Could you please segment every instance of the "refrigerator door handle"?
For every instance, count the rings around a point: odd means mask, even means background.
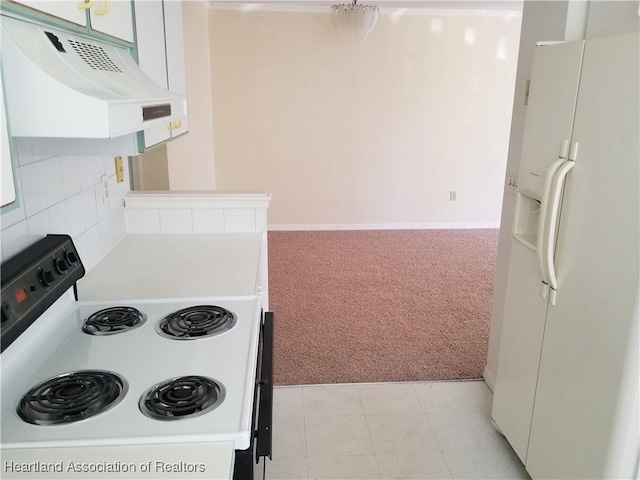
[[[546,300],[549,292],[549,283],[550,273],[548,267],[547,259],[548,255],[546,247],[548,245],[547,238],[550,230],[547,228],[548,220],[551,188],[555,175],[560,167],[566,162],[569,152],[569,140],[564,140],[561,146],[561,150],[557,160],[550,166],[546,174],[542,192],[540,213],[537,236],[538,240],[537,245],[537,253],[538,263],[542,280],[541,297]]]
[[[554,261],[554,250],[557,234],[557,224],[559,216],[561,203],[561,195],[565,180],[568,174],[575,165],[575,161],[570,154],[570,159],[564,162],[555,176],[550,188],[549,205],[547,223],[547,233],[544,239],[544,245],[543,249],[545,253],[544,263],[547,270],[550,290],[549,298],[552,305],[556,304],[557,278]],[[575,144],[576,149],[578,144]]]

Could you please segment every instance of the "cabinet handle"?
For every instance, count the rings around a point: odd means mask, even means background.
[[[168,127],[167,125],[167,129],[172,130],[181,128],[182,124],[181,120],[177,120],[173,122],[172,121]]]
[[[86,10],[92,8],[95,2],[95,0],[89,0],[85,2],[79,2],[77,5],[78,9],[82,9]]]
[[[93,10],[93,13],[98,16],[105,15],[109,13],[110,9],[110,0],[104,0],[104,6],[102,9],[98,10]],[[89,0],[93,3],[94,0]]]

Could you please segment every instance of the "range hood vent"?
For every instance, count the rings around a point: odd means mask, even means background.
[[[167,124],[186,115],[186,99],[181,95],[170,91],[156,84],[140,69],[131,56],[129,49],[61,30],[3,16],[1,24],[2,32],[2,74],[5,90],[7,114],[12,136],[21,137],[105,139],[140,131],[152,126]]]

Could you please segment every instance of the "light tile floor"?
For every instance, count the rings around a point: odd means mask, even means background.
[[[274,392],[273,459],[266,462],[266,478],[274,480],[297,479],[530,479],[521,463],[504,438],[496,432],[490,420],[492,394],[483,381],[426,382],[275,387]],[[256,466],[256,478],[262,478],[263,462]]]

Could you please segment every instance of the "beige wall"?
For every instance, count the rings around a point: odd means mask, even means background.
[[[590,38],[636,32],[640,31],[640,6],[638,1],[625,1],[621,0],[614,2],[603,0],[595,0],[589,2],[588,18],[585,38]]]
[[[167,151],[168,145],[162,145],[138,156],[139,164],[139,172],[135,172],[137,184],[136,188],[142,190],[169,190],[168,156]]]
[[[364,41],[342,36],[332,29],[327,13],[255,12],[211,10],[209,16],[213,101],[216,187],[223,190],[267,190],[274,193],[269,212],[269,224],[297,228],[325,226],[483,226],[499,224],[520,28],[520,16],[381,15],[374,32]],[[457,201],[449,202],[450,190],[457,190]]]
[[[183,1],[183,11],[186,77],[187,81],[187,100],[189,123],[189,133],[167,144],[169,181],[170,190],[200,190],[215,189],[215,178],[211,102],[211,87],[209,63],[209,35],[207,14],[208,10],[204,4],[198,1]]]

